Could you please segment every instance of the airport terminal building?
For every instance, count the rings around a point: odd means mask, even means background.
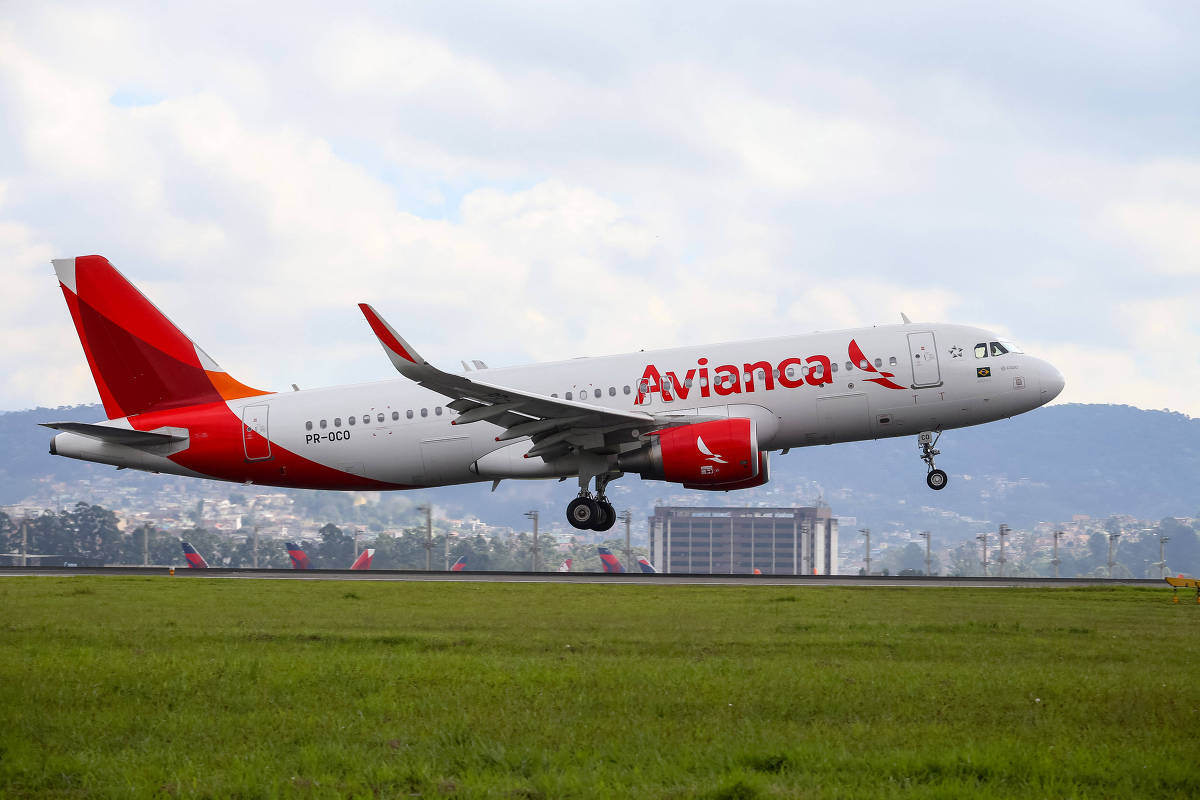
[[[651,560],[664,573],[752,574],[756,568],[764,574],[790,575],[835,574],[837,566],[838,523],[829,506],[774,508],[722,507],[657,507],[649,521]]]

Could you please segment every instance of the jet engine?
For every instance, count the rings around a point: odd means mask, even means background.
[[[651,442],[640,449],[621,454],[617,459],[621,471],[639,473],[643,478],[681,483],[690,488],[705,489],[728,489],[755,486],[760,474],[765,475],[765,455],[759,451],[754,421],[746,418],[730,418],[671,427],[650,433]]]

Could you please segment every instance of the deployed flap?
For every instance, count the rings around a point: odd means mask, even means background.
[[[188,439],[188,434],[184,431],[178,433],[164,432],[147,432],[103,425],[72,422],[60,422],[58,423],[38,423],[42,426],[56,430],[74,433],[105,442],[135,447],[143,447],[169,444]]]

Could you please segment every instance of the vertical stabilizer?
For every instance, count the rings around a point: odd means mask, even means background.
[[[195,569],[205,569],[209,567],[206,561],[188,541],[181,541],[181,546],[189,567]]]
[[[287,542],[286,547],[293,569],[302,570],[310,569],[310,562],[306,553],[299,542]]]
[[[112,419],[153,411],[268,394],[240,383],[223,370],[102,256],[92,255],[52,261],[107,416]]]

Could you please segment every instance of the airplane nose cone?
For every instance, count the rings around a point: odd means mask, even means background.
[[[1043,404],[1050,402],[1060,394],[1065,386],[1065,380],[1059,370],[1048,362],[1042,361],[1040,370],[1041,398]]]

